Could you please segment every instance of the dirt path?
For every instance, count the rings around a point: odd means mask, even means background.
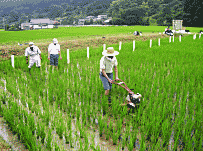
[[[140,41],[145,41],[151,39],[153,40],[159,38],[165,38],[169,37],[168,35],[156,33],[143,33],[143,35],[141,36],[135,36],[131,33],[125,33],[127,34],[108,35],[104,35],[105,38],[101,38],[104,36],[100,35],[94,35],[86,37],[81,37],[70,40],[68,36],[66,41],[64,37],[62,41],[58,40],[59,42],[62,53],[68,49],[71,51],[75,51],[79,49],[86,49],[87,47],[91,47],[89,48],[93,49],[104,46],[102,45],[105,44],[107,48],[109,46],[107,45],[118,44],[121,40],[123,44],[126,43],[132,42],[133,40]],[[25,50],[28,46],[28,44],[26,44],[22,46],[18,46],[17,43],[14,45],[6,45],[0,46],[0,54],[2,50],[2,54],[0,56],[0,60],[6,60],[10,59],[12,53],[13,54],[19,56],[24,56],[24,52]],[[48,46],[51,42],[52,44],[52,40],[46,41],[48,40],[43,40],[36,42],[34,40],[35,45],[39,47],[43,54],[47,56],[48,55],[47,50],[48,52]],[[28,43],[30,42],[26,42],[24,43]]]

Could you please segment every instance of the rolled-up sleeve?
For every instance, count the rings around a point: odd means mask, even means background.
[[[104,58],[101,58],[100,63],[100,69],[105,69],[105,65]]]
[[[28,50],[26,48],[25,52],[25,56],[28,56]]]
[[[59,46],[58,51],[60,51],[60,45],[59,44],[58,48]]]
[[[51,43],[48,47],[48,52],[51,52]]]

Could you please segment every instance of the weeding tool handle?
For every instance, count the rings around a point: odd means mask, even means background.
[[[125,82],[120,79],[116,80],[118,81],[122,81],[120,83],[116,83],[114,79],[113,82],[113,83],[118,85],[127,90],[129,92],[127,93],[133,94],[135,93],[130,90],[132,89],[129,89],[125,83]],[[125,87],[121,85],[122,84],[126,85],[125,86]]]

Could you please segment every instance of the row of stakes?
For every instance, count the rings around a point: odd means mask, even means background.
[[[69,65],[70,61],[69,48],[68,50],[67,48],[67,62]],[[11,60],[12,66],[14,69],[14,55],[11,55]],[[89,47],[87,47],[87,57],[89,60]],[[122,42],[120,40],[119,45],[119,52],[121,49]],[[133,40],[133,52],[135,49],[135,40]],[[103,51],[106,50],[106,44],[103,44]],[[152,46],[152,39],[150,39],[150,49]],[[160,37],[158,40],[158,44],[160,47]],[[194,41],[196,38],[196,33],[193,37]],[[181,42],[181,34],[179,37],[179,41]],[[171,35],[169,38],[169,44],[171,41]],[[201,32],[199,35],[199,40],[201,37]],[[173,37],[173,43],[174,41],[174,35]],[[41,61],[39,58],[40,63],[41,65]]]

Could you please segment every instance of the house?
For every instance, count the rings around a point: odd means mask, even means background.
[[[97,17],[93,16],[87,16],[86,19],[88,19],[90,22],[90,19],[95,19]]]
[[[113,19],[108,19],[103,22],[105,25],[110,25],[110,21]]]
[[[56,23],[57,26],[58,22],[57,21],[53,21],[49,19],[32,19],[31,18],[30,23],[22,23],[21,25],[21,29],[28,30],[28,28],[31,29],[42,29],[53,28]]]
[[[84,25],[85,19],[79,19],[78,21],[78,25]]]
[[[107,15],[98,15],[98,17],[96,18],[101,19],[107,19]]]
[[[21,23],[21,29],[24,30],[30,30],[31,24],[32,23]]]

